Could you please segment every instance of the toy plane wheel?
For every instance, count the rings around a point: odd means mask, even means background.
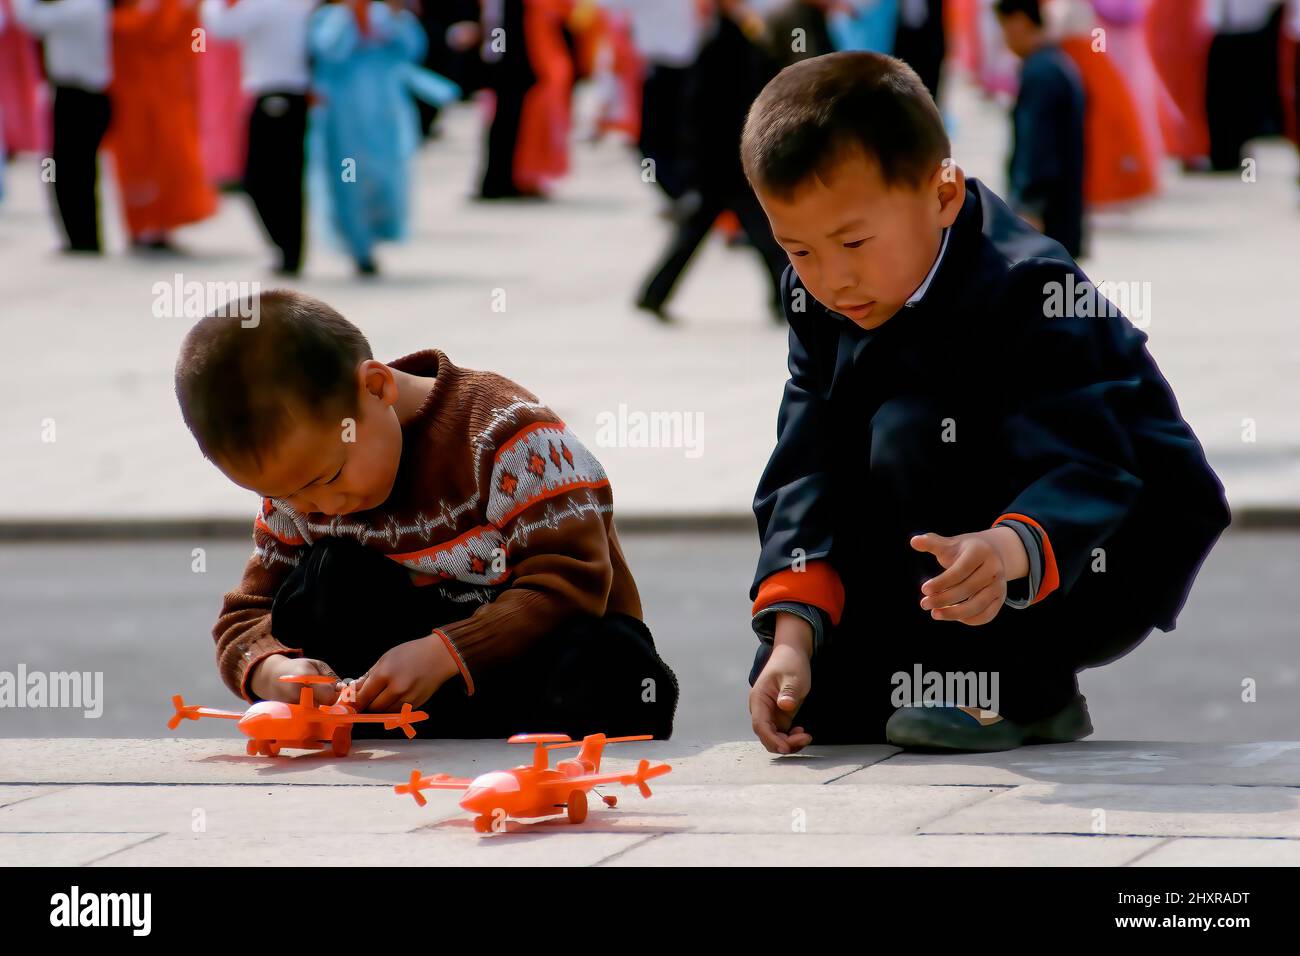
[[[613,795],[603,795],[602,799],[607,807],[614,808],[617,804],[617,796]]]
[[[487,815],[480,815],[474,818],[474,828],[477,833],[487,833],[491,831],[492,827],[492,818]]]
[[[274,741],[266,741],[264,744],[263,752],[268,756],[274,757],[279,755],[280,750],[280,746],[278,742]]]
[[[567,813],[570,823],[581,824],[587,817],[588,806],[587,795],[585,791],[575,789],[568,794]]]
[[[334,756],[339,757],[347,756],[350,751],[351,739],[351,732],[349,727],[345,726],[339,726],[334,731],[331,740],[331,749]]]
[[[246,745],[246,752],[248,756],[257,755],[259,751],[259,743],[255,740],[249,740]]]

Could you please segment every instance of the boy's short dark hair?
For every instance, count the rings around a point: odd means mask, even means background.
[[[1043,26],[1041,7],[1039,0],[997,0],[994,7],[996,15],[1003,18],[1008,17],[1016,13],[1023,13],[1035,26]]]
[[[749,109],[741,141],[742,164],[751,185],[787,199],[807,177],[825,170],[850,149],[859,148],[876,160],[886,185],[921,186],[952,150],[935,102],[914,70],[901,60],[871,51],[841,51],[799,61],[785,68],[766,85]]]
[[[359,329],[322,301],[291,290],[273,290],[237,303],[229,303],[195,323],[183,340],[175,369],[175,390],[183,418],[207,459],[262,465],[262,454],[285,436],[292,414],[308,414],[319,421],[338,421],[357,413],[356,365],[372,356],[370,345]],[[257,321],[244,327],[244,316],[257,316]]]

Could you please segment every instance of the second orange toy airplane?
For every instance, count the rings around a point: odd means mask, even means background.
[[[410,793],[421,807],[427,802],[420,791],[426,789],[464,790],[460,806],[475,813],[474,829],[481,834],[503,827],[507,817],[532,818],[566,813],[570,823],[580,823],[586,818],[588,806],[587,792],[603,782],[637,786],[644,798],[652,796],[647,780],[669,773],[672,767],[666,763],[653,766],[643,758],[634,773],[598,773],[603,747],[609,743],[654,739],[649,735],[608,738],[603,734],[588,735],[579,743],[562,734],[519,734],[509,738],[508,744],[535,744],[533,763],[508,770],[484,773],[473,779],[455,778],[443,773],[426,777],[413,769],[408,783],[395,785],[394,789],[397,794]],[[548,766],[548,750],[568,747],[581,747],[575,760],[560,761],[553,769]],[[616,805],[617,797],[602,795],[601,799],[609,808]]]

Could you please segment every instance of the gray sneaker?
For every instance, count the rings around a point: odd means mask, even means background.
[[[1041,720],[1027,724],[1016,723],[993,712],[961,707],[904,707],[896,710],[887,722],[885,729],[887,740],[894,745],[908,749],[990,752],[1010,750],[1027,743],[1054,743],[1075,741],[1090,735],[1093,731],[1084,696],[1079,694],[1060,711]]]

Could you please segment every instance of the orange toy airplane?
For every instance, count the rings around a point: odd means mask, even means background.
[[[337,682],[332,676],[318,675],[281,675],[281,682],[303,684],[298,704],[279,701],[260,701],[241,713],[184,704],[181,695],[174,695],[172,702],[176,710],[166,726],[174,730],[183,719],[198,720],[201,716],[238,720],[238,729],[250,737],[246,750],[248,755],[263,754],[276,757],[282,747],[320,751],[328,741],[335,756],[347,756],[351,745],[351,728],[352,724],[382,722],[388,731],[400,727],[409,739],[416,735],[410,724],[426,719],[428,715],[421,711],[412,712],[410,703],[403,704],[400,714],[358,714],[354,706],[355,696],[352,684],[346,687],[334,705],[317,705],[310,685]]]
[[[570,823],[581,823],[587,816],[587,791],[602,783],[636,784],[644,798],[652,796],[646,780],[669,773],[671,768],[667,763],[651,767],[649,761],[643,759],[634,773],[598,774],[602,750],[607,743],[653,739],[650,735],[608,738],[603,734],[588,735],[579,743],[561,734],[519,734],[508,738],[511,744],[535,744],[533,763],[508,770],[488,772],[473,779],[453,778],[445,773],[423,778],[418,770],[412,770],[409,783],[394,785],[397,794],[410,793],[421,807],[427,802],[420,791],[424,789],[449,789],[466,791],[460,806],[476,814],[473,827],[481,834],[493,829],[494,819],[525,818],[548,816],[566,811]],[[554,769],[548,767],[548,750],[578,746],[582,748],[574,760],[560,761]],[[604,803],[611,808],[617,804],[617,797],[601,795]]]

